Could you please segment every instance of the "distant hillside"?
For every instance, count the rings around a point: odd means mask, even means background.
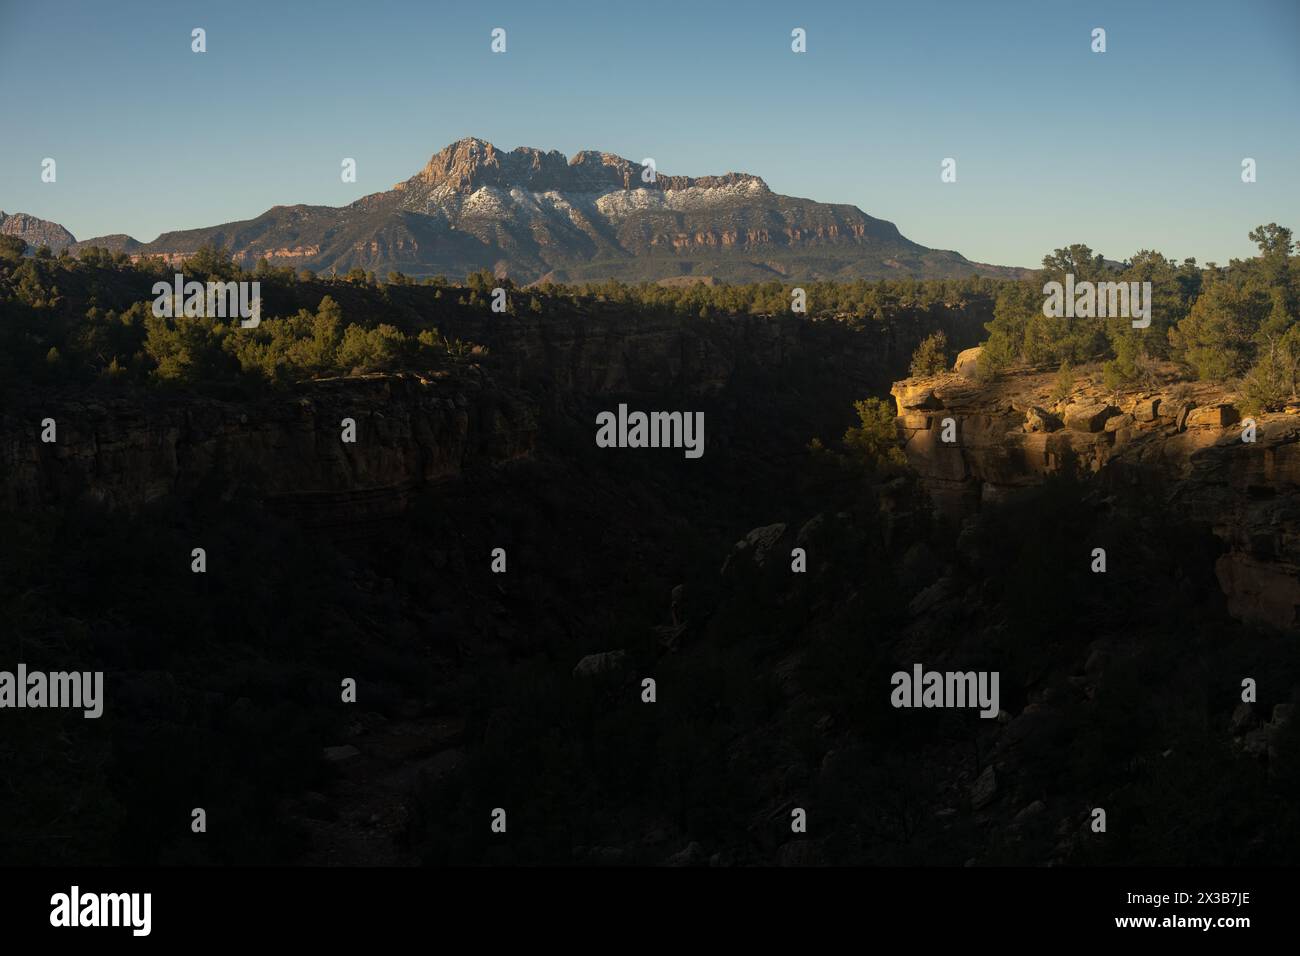
[[[546,277],[557,282],[603,280],[654,281],[688,275],[730,282],[904,277],[1018,276],[1023,270],[972,263],[956,252],[929,249],[903,237],[893,223],[871,217],[853,206],[829,204],[775,194],[758,176],[736,173],[702,177],[656,175],[653,181],[642,179],[646,167],[611,154],[583,151],[568,159],[559,152],[520,148],[504,153],[489,143],[468,137],[442,149],[412,178],[341,208],[303,205],[274,207],[255,219],[163,234],[148,244],[120,235],[90,239],[77,246],[99,245],[134,255],[184,256],[211,242],[229,248],[245,265],[264,257],[274,264],[344,272],[357,267],[383,275],[392,269],[414,276],[461,276],[485,268],[524,284]]]

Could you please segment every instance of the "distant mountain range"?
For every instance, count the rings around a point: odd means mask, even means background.
[[[483,140],[468,137],[439,150],[419,173],[388,191],[368,195],[346,206],[276,206],[254,219],[163,234],[148,244],[119,233],[78,242],[63,227],[21,214],[0,218],[0,230],[52,248],[100,246],[138,256],[184,257],[208,242],[221,244],[247,265],[266,257],[273,264],[342,272],[358,267],[382,276],[393,269],[417,277],[441,274],[455,279],[483,267],[523,284],[549,279],[559,282],[600,280],[653,281],[695,277],[734,282],[903,277],[1019,276],[1023,269],[974,263],[956,252],[929,249],[905,238],[894,225],[852,207],[774,194],[760,177],[739,173],[699,177],[642,174],[647,168],[612,154],[584,151],[573,156],[523,147],[504,153]]]

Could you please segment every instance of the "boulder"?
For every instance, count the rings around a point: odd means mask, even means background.
[[[755,564],[761,567],[765,564],[769,553],[785,532],[787,526],[783,523],[778,523],[751,530],[742,543],[749,549]]]
[[[1035,800],[1016,813],[1014,820],[1021,823],[1038,815],[1046,810],[1046,806],[1042,800]]]
[[[707,859],[701,845],[697,842],[692,841],[683,849],[666,860],[665,865],[672,867],[700,866],[707,864]]]
[[[973,379],[977,377],[980,357],[983,350],[982,345],[961,351],[957,356],[953,368],[954,372],[968,379]]]
[[[1139,422],[1152,422],[1158,417],[1161,400],[1159,396],[1137,400],[1132,412],[1133,418]]]
[[[1039,406],[1033,406],[1027,411],[1024,426],[1026,432],[1051,432],[1057,430],[1061,427],[1061,421],[1055,415]]]
[[[997,783],[994,769],[991,764],[982,772],[972,785],[971,790],[972,809],[979,810],[991,803],[997,795]]]
[[[593,677],[620,671],[626,661],[626,652],[622,650],[612,651],[587,655],[578,662],[573,671],[573,677]]]
[[[1117,415],[1107,419],[1104,425],[1104,431],[1108,432],[1112,432],[1131,427],[1135,422],[1134,415],[1126,414]]]
[[[918,617],[927,612],[952,596],[952,579],[944,576],[916,594],[909,603],[908,612],[912,617]]]
[[[343,765],[353,761],[361,756],[361,752],[357,747],[350,745],[324,747],[323,755],[326,760],[335,765]]]
[[[1180,432],[1184,430],[1190,413],[1195,407],[1194,403],[1187,401],[1174,401],[1161,404],[1160,416],[1173,422],[1176,431]]]
[[[926,385],[902,385],[900,389],[897,385],[895,393],[899,408],[900,414],[906,411],[915,409],[928,410],[936,410],[943,407],[942,402],[936,397],[933,387]]]
[[[1090,433],[1102,431],[1108,419],[1118,414],[1118,410],[1113,405],[1097,403],[1095,404],[1072,404],[1066,408],[1064,415],[1064,423],[1066,428],[1070,430]]]
[[[742,539],[736,543],[721,569],[724,574],[733,561],[743,554],[749,554],[757,567],[762,567],[772,549],[784,534],[787,527],[783,522],[760,527],[752,530]]]
[[[670,601],[670,610],[673,626],[680,626],[684,624],[685,618],[685,584],[678,584],[671,590]]]
[[[1210,405],[1197,407],[1189,411],[1186,421],[1186,427],[1226,427],[1235,423],[1239,419],[1239,415],[1235,407],[1228,403],[1217,403]]]
[[[615,846],[597,846],[592,848],[585,854],[585,860],[590,864],[607,866],[618,865],[625,861],[626,854],[623,848]]]
[[[804,547],[823,526],[825,519],[824,514],[819,513],[808,520],[799,530],[796,537],[796,544]]]
[[[788,841],[777,849],[776,862],[779,867],[798,867],[815,866],[819,864],[821,857],[817,843],[806,839]]]
[[[1264,726],[1250,731],[1246,734],[1243,744],[1243,748],[1247,754],[1254,756],[1261,756],[1267,753],[1269,744],[1269,736],[1268,731]]]

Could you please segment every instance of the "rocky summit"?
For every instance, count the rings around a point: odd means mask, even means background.
[[[0,235],[11,235],[23,240],[33,249],[45,246],[56,252],[72,245],[76,242],[75,237],[61,225],[23,213],[8,214],[0,210]]]
[[[609,153],[582,150],[569,159],[559,152],[523,147],[506,152],[481,139],[464,138],[438,151],[418,173],[389,190],[372,194],[341,208],[303,205],[276,206],[254,219],[164,234],[145,244],[123,234],[96,238],[78,244],[175,261],[212,242],[226,247],[247,266],[260,259],[319,271],[400,271],[415,277],[459,277],[483,268],[519,283],[604,280],[655,281],[694,277],[704,280],[743,281],[913,277],[1015,276],[1020,270],[973,263],[956,252],[929,249],[904,237],[893,223],[875,218],[850,205],[832,204],[775,194],[759,176],[740,173],[699,177],[669,175]]]

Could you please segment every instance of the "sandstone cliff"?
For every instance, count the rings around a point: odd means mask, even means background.
[[[372,521],[398,515],[417,486],[461,475],[476,465],[505,463],[530,454],[537,426],[528,403],[485,383],[481,374],[429,378],[399,374],[303,383],[292,394],[239,403],[195,396],[156,395],[73,400],[48,398],[9,410],[0,419],[0,471],[4,506],[17,509],[73,505],[87,500],[130,511],[169,496],[250,497],[316,526],[365,528]],[[56,421],[57,442],[41,442],[41,422],[48,417]],[[355,420],[357,442],[342,442],[342,420]]]
[[[1210,528],[1224,545],[1215,569],[1233,615],[1268,627],[1294,631],[1300,624],[1300,418],[1290,413],[1256,415],[1253,442],[1232,393],[1209,383],[1179,383],[1172,368],[1164,368],[1150,387],[1112,394],[1100,387],[1100,369],[1082,369],[1069,396],[1053,395],[1058,374],[1048,371],[1015,373],[988,385],[975,381],[968,361],[962,371],[896,382],[892,390],[906,456],[918,473],[938,512],[963,521],[1020,489],[1068,468],[1088,476],[1098,498],[1120,509],[1133,501],[1138,490],[1154,495],[1166,507]],[[955,423],[955,441],[944,441],[944,420]]]

